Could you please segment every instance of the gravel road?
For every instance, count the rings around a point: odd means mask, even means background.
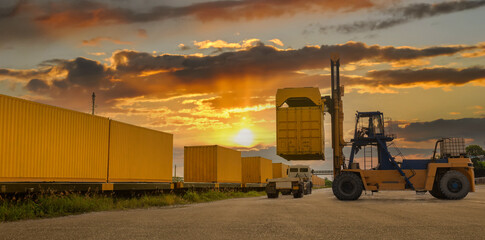
[[[464,200],[454,201],[438,200],[427,194],[418,196],[413,192],[385,192],[362,196],[360,200],[351,202],[343,202],[335,199],[330,189],[315,190],[312,195],[308,195],[301,199],[294,199],[290,196],[281,196],[277,199],[269,199],[262,197],[227,200],[183,206],[91,213],[57,218],[0,223],[0,239],[189,239],[193,240],[198,239],[485,239],[485,185],[478,185],[476,193],[471,193]]]

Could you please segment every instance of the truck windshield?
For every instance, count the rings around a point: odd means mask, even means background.
[[[308,172],[308,168],[300,168],[300,172]]]
[[[296,168],[290,168],[290,172],[298,172],[298,169]]]

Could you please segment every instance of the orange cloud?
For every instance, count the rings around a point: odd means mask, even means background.
[[[279,46],[284,46],[283,42],[280,40],[275,38],[275,39],[268,40],[271,42]]]
[[[194,45],[199,49],[218,48],[232,48],[234,49],[241,48],[241,45],[237,43],[227,43],[226,41],[220,40],[213,41],[207,40],[199,42],[195,41],[194,40]]]
[[[201,42],[194,41],[193,43],[197,48],[198,49],[207,49],[211,48],[222,49],[224,48],[229,49],[241,49],[250,48],[262,44],[259,39],[258,39],[252,38],[254,39],[247,39],[237,43],[229,43],[225,41],[221,40],[209,41],[211,40],[199,41]],[[178,46],[182,49],[184,46],[180,47],[180,45]]]
[[[102,41],[107,41],[111,42],[115,44],[122,45],[130,45],[134,43],[132,42],[127,41],[123,41],[110,37],[96,37],[89,40],[83,40],[82,43],[83,46],[99,46]]]
[[[352,0],[343,2],[339,1],[303,0],[286,1],[274,0],[261,1],[243,0],[238,1],[211,1],[195,3],[190,5],[177,7],[171,6],[148,6],[148,11],[140,12],[130,9],[101,3],[91,2],[84,3],[70,2],[58,2],[47,4],[37,3],[40,14],[34,18],[36,22],[43,25],[53,27],[78,27],[80,28],[111,24],[125,24],[139,22],[159,21],[170,19],[185,17],[194,17],[202,21],[225,20],[233,21],[259,19],[289,15],[293,15],[302,12],[350,12],[375,7],[377,4],[370,0]],[[386,3],[378,3],[383,6]]]
[[[96,56],[103,56],[107,54],[104,52],[92,52],[88,53],[88,54]]]
[[[100,107],[107,111],[124,98],[146,97],[167,98],[190,94],[215,94],[210,97],[201,99],[184,109],[197,109],[197,112],[186,110],[182,113],[189,115],[211,114],[223,118],[230,118],[231,114],[243,114],[249,112],[264,112],[272,103],[267,101],[274,95],[274,89],[281,87],[316,86],[323,88],[329,88],[329,74],[321,68],[329,65],[328,61],[330,53],[339,52],[346,65],[357,65],[361,62],[368,64],[372,62],[382,63],[427,58],[460,53],[476,47],[472,45],[462,46],[435,46],[424,48],[382,46],[354,42],[349,42],[344,44],[316,46],[297,49],[278,49],[273,46],[259,45],[236,51],[207,56],[199,55],[156,54],[129,50],[116,51],[111,57],[109,65],[95,60],[80,58],[69,60],[53,60],[44,62],[39,69],[28,70],[0,69],[0,76],[19,78],[28,91],[35,95],[44,96],[76,106],[85,106],[86,92],[97,92]],[[481,67],[456,68],[448,67],[414,69],[388,69],[372,71],[360,75],[342,74],[342,81],[346,86],[347,91],[396,93],[399,88],[421,87],[426,88],[448,88],[452,86],[483,82],[485,78],[485,68]],[[241,41],[240,45],[250,44],[253,40]]]
[[[147,38],[148,36],[147,31],[144,29],[138,29],[137,31],[137,35],[142,38]]]

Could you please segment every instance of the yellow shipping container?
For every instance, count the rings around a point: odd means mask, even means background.
[[[324,129],[323,125],[324,117],[324,106],[318,88],[288,88],[284,89],[278,89],[276,98],[277,142],[277,155],[289,160],[324,160]]]
[[[272,161],[268,159],[260,157],[242,157],[242,183],[265,183],[267,179],[272,179],[273,177]]]
[[[325,186],[325,179],[319,177],[315,175],[312,175],[312,181],[314,186]]]
[[[242,179],[241,174],[242,170],[241,155],[239,151],[234,150],[216,145],[210,146],[188,146],[184,147],[184,182],[204,182],[227,183],[241,183]]]
[[[0,94],[0,182],[105,182],[107,178],[108,152],[109,120],[105,118],[15,98]]]
[[[273,174],[273,178],[283,178],[288,176],[288,174],[287,170],[289,167],[288,165],[281,163],[274,163],[272,164]]]
[[[110,120],[109,161],[109,169],[108,182],[172,182],[173,147],[173,135],[171,134],[132,125],[116,121]]]

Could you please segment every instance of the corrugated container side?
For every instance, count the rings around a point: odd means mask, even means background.
[[[217,182],[222,183],[241,183],[242,179],[241,173],[242,169],[241,156],[241,152],[227,148],[222,147],[217,145]]]
[[[108,152],[109,122],[107,118],[100,117],[7,96],[0,94],[0,182],[43,182],[47,181],[62,182],[105,182],[107,178]]]
[[[313,160],[324,159],[324,133],[323,124],[324,118],[321,106],[317,106],[313,107],[299,107],[277,108],[277,155],[278,155],[288,160]]]
[[[288,176],[287,170],[289,167],[288,165],[281,163],[274,163],[272,164],[273,172],[273,178],[283,178]]]
[[[184,182],[217,182],[217,150],[216,146],[185,146],[184,149]]]
[[[173,147],[173,135],[168,133],[158,131],[111,120],[110,123],[109,171],[108,182],[172,182]]]
[[[242,178],[241,175],[241,153],[235,150],[230,149],[215,145],[209,146],[188,146],[184,147],[184,182],[206,182],[229,183],[241,183]]]
[[[315,175],[312,175],[312,181],[314,186],[325,186],[325,179],[319,177]]]
[[[272,179],[273,177],[272,165],[272,161],[269,159],[261,158],[261,183],[265,183],[267,179]]]
[[[261,178],[261,173],[260,158],[258,157],[243,157],[241,161],[242,161],[242,182],[245,183],[259,183]]]
[[[242,183],[263,183],[267,181],[265,180],[273,178],[272,168],[272,164],[271,160],[260,157],[242,157]]]

